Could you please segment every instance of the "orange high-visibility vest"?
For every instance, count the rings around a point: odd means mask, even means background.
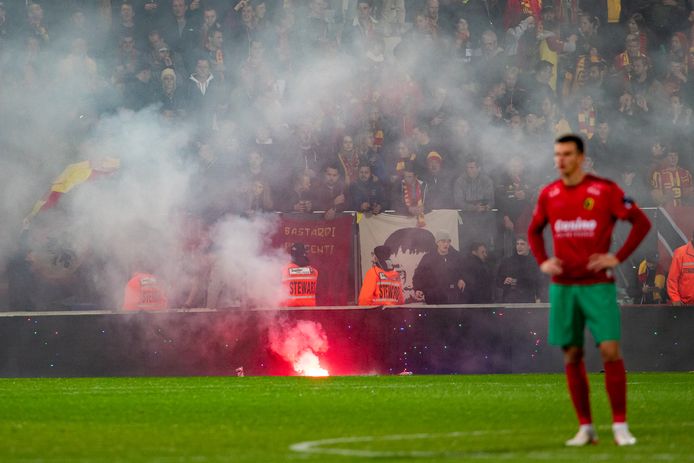
[[[404,303],[404,299],[401,279],[399,274],[396,270],[386,271],[376,266],[367,271],[359,296],[358,301],[359,305],[398,305]]]
[[[667,289],[670,299],[674,302],[681,302],[687,305],[694,305],[694,245],[690,242],[685,245],[678,248],[674,251],[672,260],[667,279]]]
[[[159,310],[166,309],[168,305],[167,299],[165,293],[161,284],[154,275],[145,273],[136,272],[127,284],[125,288],[124,297],[123,310]]]
[[[301,267],[293,263],[289,263],[285,269],[283,275],[283,284],[288,288],[288,297],[284,304],[289,307],[316,306],[316,292],[318,276],[318,271],[311,266]]]

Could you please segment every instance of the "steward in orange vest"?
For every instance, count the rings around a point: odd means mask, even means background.
[[[674,251],[672,260],[667,279],[667,291],[670,298],[674,305],[694,305],[694,230],[691,241],[685,245],[678,248]]]
[[[303,243],[294,243],[291,249],[291,253],[292,262],[285,268],[283,276],[283,284],[287,287],[288,293],[288,297],[284,305],[290,307],[316,306],[316,292],[318,276],[318,271],[309,265],[309,261]]]
[[[394,268],[390,259],[391,251],[389,247],[385,246],[379,246],[374,249],[372,260],[374,266],[366,272],[358,300],[358,305],[399,305],[404,303],[402,284],[399,273]]]
[[[132,277],[125,287],[123,309],[132,311],[141,310],[159,310],[166,309],[168,305],[167,298],[163,286],[154,275],[146,273],[136,272]]]

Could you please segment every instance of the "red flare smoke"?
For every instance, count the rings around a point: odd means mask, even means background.
[[[269,339],[270,349],[292,365],[296,373],[303,376],[329,376],[329,371],[321,367],[319,357],[315,354],[327,351],[328,347],[327,336],[321,324],[313,321],[301,320],[294,323],[278,323],[269,328]]]

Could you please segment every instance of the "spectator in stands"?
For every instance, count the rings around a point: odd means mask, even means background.
[[[427,166],[427,170],[423,177],[427,187],[427,195],[426,210],[449,209],[453,208],[453,178],[449,169],[443,169],[443,160],[440,154],[435,151],[431,151],[426,158]]]
[[[216,107],[218,103],[219,95],[217,88],[217,84],[214,80],[209,60],[205,57],[199,57],[196,63],[195,72],[190,75],[185,96],[186,101],[190,115],[196,120],[200,127],[211,128],[212,120]]]
[[[218,29],[209,29],[208,36],[204,48],[206,54],[211,64],[213,74],[217,76],[222,81],[224,81],[226,72],[225,61],[223,46],[224,40],[222,31]]]
[[[526,231],[533,205],[532,200],[536,188],[528,177],[525,163],[521,157],[515,156],[509,160],[506,165],[496,188],[496,200],[503,223],[504,235],[504,254],[511,257],[517,248],[516,234]]]
[[[665,276],[663,270],[659,268],[657,255],[651,255],[645,257],[641,262],[637,270],[637,276],[639,284],[639,288],[640,296],[638,300],[640,304],[661,304],[665,302]]]
[[[282,211],[286,212],[309,213],[313,211],[313,203],[311,195],[311,178],[303,171],[295,174],[292,179],[291,188],[284,196]]]
[[[694,232],[693,230],[690,242],[676,249],[674,252],[667,279],[667,291],[670,299],[673,305],[694,305]]]
[[[634,163],[628,162],[619,167],[618,173],[614,178],[624,190],[626,196],[634,199],[641,206],[651,206],[653,203],[650,193],[650,186],[647,180],[644,179],[644,176],[639,174],[639,169],[637,169]]]
[[[131,36],[126,36],[121,38],[115,60],[114,65],[113,78],[117,83],[121,84],[127,75],[134,73],[137,66],[141,59],[141,54],[135,47],[135,39]]]
[[[665,207],[679,206],[689,201],[692,197],[694,193],[694,186],[692,182],[692,176],[689,171],[679,166],[679,154],[678,150],[674,148],[670,148],[665,159],[665,163],[664,167],[654,173],[651,182],[652,187],[651,196],[657,205]]]
[[[613,63],[613,69],[617,72],[621,73],[624,80],[628,80],[631,78],[633,70],[632,69],[633,63],[636,58],[646,56],[646,51],[642,49],[640,36],[635,34],[630,34],[626,36],[625,43],[625,50],[616,56]]]
[[[587,152],[593,160],[595,168],[599,175],[611,177],[618,173],[624,164],[625,158],[630,153],[624,153],[615,136],[611,129],[610,123],[606,118],[598,121],[594,137],[589,140],[587,144]]]
[[[298,126],[296,130],[296,146],[294,155],[295,159],[294,163],[296,168],[301,169],[312,179],[317,178],[321,168],[321,164],[325,162],[320,146],[314,135],[314,130],[311,124],[307,121],[302,121]]]
[[[270,185],[268,181],[260,178],[256,178],[247,183],[244,188],[244,198],[245,202],[244,215],[247,217],[251,217],[258,213],[264,212],[268,213],[274,211],[271,189]]]
[[[539,269],[535,260],[530,254],[529,244],[525,235],[520,235],[516,238],[515,245],[515,252],[512,256],[504,258],[501,262],[497,273],[496,284],[502,293],[502,302],[507,303],[531,303],[539,301],[540,276]]]
[[[229,10],[226,21],[228,30],[228,41],[231,46],[230,54],[232,61],[239,61],[248,58],[251,44],[258,36],[256,24],[255,11],[252,5],[248,2],[244,2],[239,15],[233,8]]]
[[[494,185],[492,179],[486,174],[482,172],[480,161],[476,158],[471,157],[466,160],[464,173],[455,181],[453,189],[455,207],[466,212],[483,212],[490,211],[494,206]]]
[[[472,304],[484,304],[493,302],[493,296],[494,280],[493,275],[487,263],[488,257],[488,252],[485,244],[478,242],[474,242],[469,247],[469,254],[463,258],[463,279],[465,283],[464,302]]]
[[[357,15],[351,25],[346,25],[343,34],[343,40],[346,46],[350,48],[353,53],[357,56],[363,56],[367,48],[370,41],[372,41],[377,33],[378,23],[372,16],[372,8],[370,0],[358,0],[357,5]],[[316,1],[324,1],[322,0],[313,0]]]
[[[136,17],[133,5],[130,3],[122,3],[120,7],[118,22],[114,23],[111,32],[111,43],[114,45],[118,44],[123,38],[128,37],[133,38],[135,48],[141,50],[145,50],[145,37],[142,31],[141,25],[136,21]]]
[[[570,119],[571,126],[577,128],[579,133],[587,140],[591,140],[594,136],[597,125],[598,116],[599,116],[597,107],[594,103],[593,97],[590,93],[586,93],[580,96],[578,107],[572,111]]]
[[[337,154],[336,158],[339,164],[340,170],[347,187],[357,180],[360,161],[360,154],[354,144],[353,137],[349,135],[345,135],[342,140],[341,147]]]
[[[420,222],[423,221],[423,217],[426,205],[427,197],[427,184],[422,180],[418,179],[413,162],[405,162],[402,171],[403,175],[402,180],[393,183],[393,189],[391,195],[391,208],[395,210],[398,214],[417,217]]]
[[[396,157],[391,164],[392,168],[389,179],[391,183],[400,182],[403,176],[405,166],[409,163],[415,163],[417,156],[415,152],[411,148],[410,144],[406,141],[400,141],[397,146]]]
[[[527,96],[528,104],[531,106],[537,107],[541,105],[545,98],[555,98],[555,93],[549,83],[552,77],[554,65],[550,62],[542,60],[535,65],[535,72],[531,79],[527,85]]]
[[[336,164],[329,163],[324,167],[322,181],[316,184],[312,193],[313,203],[314,210],[324,211],[324,217],[328,220],[335,218],[336,213],[344,211],[347,204],[346,189]]]
[[[100,85],[100,79],[98,72],[96,61],[89,56],[86,40],[78,37],[73,39],[71,45],[69,54],[62,60],[58,63],[58,70],[60,78],[64,83],[79,93],[91,93],[97,90]]]
[[[178,117],[183,117],[187,106],[185,99],[185,96],[178,86],[177,83],[177,77],[175,71],[170,68],[165,68],[160,73],[161,87],[159,93],[158,100],[162,105],[162,110],[172,111],[175,112]]]
[[[44,22],[44,11],[42,7],[39,3],[32,2],[28,3],[27,12],[27,33],[38,40],[43,45],[50,45],[51,39],[48,30]]]
[[[473,61],[475,69],[475,78],[477,83],[496,82],[501,80],[506,62],[506,57],[503,49],[499,47],[496,33],[492,30],[488,29],[482,33],[480,40],[480,50],[479,57]]]
[[[350,196],[349,208],[356,211],[369,214],[378,214],[385,210],[386,200],[385,191],[381,183],[373,174],[369,164],[364,163],[359,166],[357,181],[353,182],[349,187],[349,198]]]
[[[451,246],[451,238],[448,232],[441,230],[435,233],[436,249],[425,254],[420,261],[415,270],[413,278],[413,286],[415,290],[415,300],[429,304],[454,304],[463,302],[463,293],[467,287],[463,277],[463,268],[462,257],[458,251]]]
[[[152,79],[151,65],[147,62],[141,61],[132,76],[126,76],[124,84],[124,107],[133,110],[139,110],[150,105],[154,101],[156,93],[156,88],[155,83]]]
[[[187,58],[194,46],[198,35],[191,20],[186,15],[188,8],[185,0],[171,0],[171,6],[170,10],[162,13],[160,31],[164,41],[172,47],[172,49],[182,54],[188,63]],[[195,64],[193,61],[193,68]]]
[[[200,34],[197,46],[204,49],[207,45],[213,31],[218,31],[222,32],[223,28],[218,19],[218,15],[216,9],[210,6],[205,6],[203,13],[203,20],[199,32]]]
[[[638,57],[633,60],[632,71],[632,78],[628,81],[627,86],[629,90],[636,98],[637,105],[644,112],[649,113],[652,108],[664,107],[666,94],[662,85],[655,77],[651,70],[648,58],[642,57]]]

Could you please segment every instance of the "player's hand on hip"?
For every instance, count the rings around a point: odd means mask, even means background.
[[[594,254],[589,257],[589,261],[587,267],[587,269],[591,271],[598,272],[606,269],[610,269],[615,267],[619,265],[619,261],[613,254],[608,253],[604,254]]]
[[[560,275],[563,271],[562,266],[562,262],[559,258],[555,257],[551,257],[543,262],[540,266],[540,270],[544,273],[551,276]]]

